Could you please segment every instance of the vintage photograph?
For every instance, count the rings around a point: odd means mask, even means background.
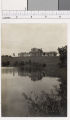
[[[14,24],[16,23],[12,24],[3,23],[2,25],[1,40],[2,38],[1,45],[1,116],[4,117],[67,117],[67,24],[37,24],[39,23],[31,24]]]

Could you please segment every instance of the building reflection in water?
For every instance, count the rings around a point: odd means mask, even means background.
[[[37,81],[35,80],[40,80],[44,77],[48,75],[47,74],[45,70],[37,69],[23,69],[19,68],[18,71],[18,76],[28,76],[32,79],[30,80]]]

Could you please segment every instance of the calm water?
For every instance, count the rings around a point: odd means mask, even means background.
[[[61,82],[59,77],[53,77],[47,76],[47,75],[46,71],[40,70],[23,69],[11,67],[3,67],[2,70],[2,116],[21,116],[19,117],[26,116],[60,116],[64,115],[65,112],[63,107],[61,105],[62,97],[60,93],[61,87]]]

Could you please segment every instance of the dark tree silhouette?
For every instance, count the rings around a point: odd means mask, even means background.
[[[67,62],[67,46],[65,46],[61,48],[58,48],[58,50],[60,58],[61,64],[64,65],[65,64],[66,66]]]

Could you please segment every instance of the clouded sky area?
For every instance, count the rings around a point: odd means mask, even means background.
[[[32,49],[30,48],[42,48],[44,52],[45,51],[57,51],[58,47],[61,47],[67,44],[67,25],[65,24],[2,24],[2,55],[12,55],[14,52],[16,55],[20,52],[28,52]]]

